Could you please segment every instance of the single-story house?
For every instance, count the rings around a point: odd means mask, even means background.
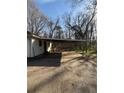
[[[51,38],[53,39],[49,38],[41,38],[41,37],[31,33],[32,32],[27,31],[27,57],[29,58],[37,56],[47,52],[50,52],[52,47],[52,42],[56,42],[54,43],[62,47],[63,46],[64,47],[68,45],[66,44],[70,44],[70,46],[74,46],[73,45],[78,43],[78,44],[84,41],[82,40],[77,40],[63,39],[57,39]]]

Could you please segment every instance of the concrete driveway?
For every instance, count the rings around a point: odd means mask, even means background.
[[[52,54],[46,55],[40,58],[28,62],[27,73],[27,88],[28,93],[97,93],[97,77],[96,79],[97,73],[96,56],[87,57],[82,57],[82,55],[74,52],[61,52],[63,53],[56,54]]]

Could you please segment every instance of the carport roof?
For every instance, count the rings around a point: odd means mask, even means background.
[[[62,42],[81,42],[86,40],[80,40],[68,39],[62,39],[50,38],[41,38],[41,40],[48,41],[49,41]]]
[[[49,41],[58,42],[83,42],[87,40],[81,40],[69,39],[62,39],[50,38],[43,38],[34,34],[32,34],[27,31],[28,33],[27,32],[28,37],[35,38],[45,41]],[[29,36],[29,34],[30,34],[30,35]]]

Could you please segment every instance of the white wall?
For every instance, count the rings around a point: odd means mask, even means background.
[[[27,57],[31,57],[31,39],[29,38],[27,38]]]
[[[31,38],[27,38],[27,57],[32,57],[37,56],[44,53],[44,44],[42,40],[42,44],[43,45],[39,46],[39,39]]]

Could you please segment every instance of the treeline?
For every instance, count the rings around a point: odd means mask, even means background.
[[[72,16],[71,12],[69,13],[64,14],[61,19],[62,19],[64,23],[62,27],[62,25],[60,25],[60,18],[56,18],[56,20],[53,20],[44,15],[41,11],[39,11],[35,5],[35,2],[32,0],[28,0],[27,5],[28,3],[27,12],[27,30],[35,34],[43,37],[44,38],[50,38],[67,39],[71,39],[86,40],[85,45],[84,42],[80,48],[80,49],[84,49],[82,50],[86,51],[90,49],[95,49],[96,51],[96,47],[97,31],[96,22],[97,22],[96,18],[97,2],[96,0],[70,0],[70,4],[72,4],[72,8],[76,8],[78,6],[82,4],[85,8],[74,16]]]

